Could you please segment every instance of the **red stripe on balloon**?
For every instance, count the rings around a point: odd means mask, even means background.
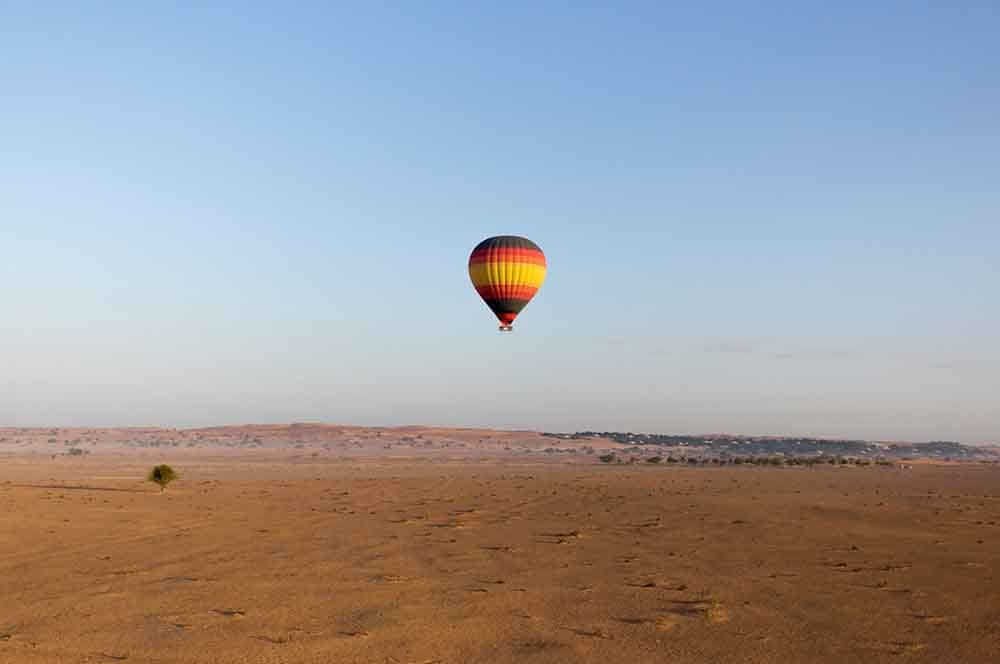
[[[490,285],[489,285],[476,286],[476,289],[480,296],[487,299],[509,299],[526,300],[531,299],[538,290],[538,288],[533,286]]]
[[[546,265],[546,260],[544,255],[541,251],[529,249],[518,249],[489,248],[475,252],[471,255],[469,261],[469,265],[491,262],[516,262],[534,264],[544,266]]]

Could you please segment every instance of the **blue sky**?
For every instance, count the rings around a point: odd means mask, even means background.
[[[664,3],[401,3],[390,9],[367,3],[218,3],[206,8],[169,3],[19,3],[0,3],[0,276],[5,284],[0,322],[0,423],[13,425],[198,424],[306,420],[369,424],[433,423],[569,430],[724,431],[979,441],[1000,440],[1000,186],[1000,13],[992,3],[920,8],[913,3],[698,3],[697,7]],[[481,238],[502,232],[530,236],[549,256],[549,279],[510,335],[500,336],[465,275],[468,252]]]

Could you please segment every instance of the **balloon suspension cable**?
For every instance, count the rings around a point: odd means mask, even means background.
[[[498,328],[500,332],[503,332],[508,333],[513,331],[513,326],[510,324],[501,324]]]

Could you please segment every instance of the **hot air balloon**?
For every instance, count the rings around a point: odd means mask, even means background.
[[[498,236],[485,239],[474,248],[469,258],[469,273],[473,284],[479,294],[501,323],[499,330],[510,333],[515,318],[531,299],[543,283],[546,273],[546,259],[540,248],[530,240],[516,236]]]

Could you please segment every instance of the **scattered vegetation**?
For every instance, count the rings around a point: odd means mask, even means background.
[[[679,464],[691,466],[708,466],[745,465],[775,467],[798,466],[813,467],[819,465],[825,466],[886,467],[896,467],[896,461],[881,458],[875,459],[859,457],[827,456],[823,455],[807,456],[750,456],[746,457],[732,456],[667,456],[656,455],[652,456],[629,456],[626,463],[636,463],[642,461],[652,464]],[[604,463],[622,463],[622,460],[612,453],[597,457]]]
[[[179,477],[172,467],[166,464],[161,464],[154,467],[148,474],[147,480],[160,486],[161,493],[165,490],[167,485]]]
[[[846,439],[822,439],[803,437],[755,436],[722,434],[702,435],[675,435],[623,432],[606,432],[585,431],[573,433],[542,433],[552,439],[582,441],[597,439],[604,439],[631,446],[623,451],[634,452],[645,447],[678,448],[696,450],[707,456],[737,455],[748,456],[781,454],[791,456],[821,455],[825,457],[846,457],[875,459],[885,457],[904,460],[908,457],[938,458],[944,460],[995,459],[996,451],[990,448],[965,445],[951,441],[933,441],[921,443],[884,442]]]

